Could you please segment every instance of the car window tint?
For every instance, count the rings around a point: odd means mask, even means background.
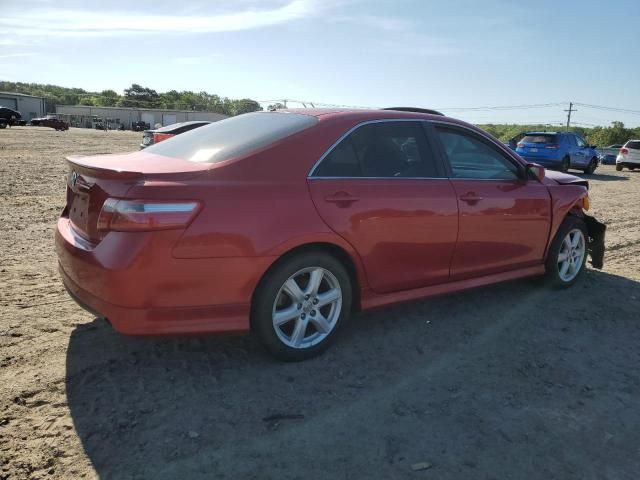
[[[315,171],[313,176],[328,177],[359,177],[363,176],[358,159],[355,152],[351,138],[349,137],[338,144],[331,152],[321,163]]]
[[[629,141],[625,146],[625,148],[637,150],[640,150],[640,141]]]
[[[432,178],[439,177],[435,160],[430,153],[422,127],[420,122],[395,122],[391,121],[367,124],[358,128],[331,151],[314,172],[314,176],[343,177],[404,178]]]
[[[523,143],[531,143],[548,144],[546,143],[553,144],[558,143],[558,136],[555,134],[528,134],[520,141]]]
[[[457,130],[444,127],[437,127],[436,130],[443,146],[452,171],[453,178],[497,179],[514,180],[518,178],[518,167],[496,149],[472,135]]]

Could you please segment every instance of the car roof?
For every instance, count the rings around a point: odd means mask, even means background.
[[[557,135],[565,133],[563,132],[552,132],[546,131],[544,132],[534,131],[532,132],[525,132],[525,135]]]
[[[277,110],[273,113],[282,112],[287,112],[315,116],[321,121],[337,119],[350,120],[358,123],[362,122],[379,120],[402,119],[429,120],[441,122],[445,122],[469,127],[478,128],[461,120],[460,120],[443,115],[439,113],[423,113],[423,111],[408,111],[408,108],[402,107],[404,110],[378,109],[319,108],[301,108]]]

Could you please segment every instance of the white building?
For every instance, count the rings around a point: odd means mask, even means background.
[[[34,118],[39,118],[44,116],[46,112],[45,102],[44,98],[19,93],[5,92],[0,92],[0,106],[9,108],[17,111],[21,113],[22,119],[28,121]]]
[[[58,105],[55,112],[72,126],[79,127],[91,128],[96,120],[106,121],[112,125],[123,125],[125,129],[130,129],[133,122],[147,122],[152,128],[157,124],[164,126],[175,123],[196,120],[217,121],[228,117],[219,113],[199,111],[133,108],[129,107],[112,107],[72,105]]]

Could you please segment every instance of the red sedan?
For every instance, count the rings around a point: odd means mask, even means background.
[[[189,334],[254,331],[273,354],[285,360],[299,360],[315,355],[327,347],[351,312],[523,277],[544,275],[553,286],[571,286],[583,271],[589,253],[596,268],[602,267],[605,226],[584,213],[589,208],[588,183],[577,177],[550,171],[528,163],[478,128],[432,111],[413,109],[384,110],[307,110],[249,113],[201,127],[135,153],[69,159],[67,204],[57,223],[56,244],[61,274],[68,291],[83,307],[109,320],[116,330],[129,335]]]

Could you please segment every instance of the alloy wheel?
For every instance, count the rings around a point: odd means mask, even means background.
[[[298,271],[289,277],[278,291],[272,308],[272,321],[273,327],[280,341],[290,348],[303,349],[316,345],[326,338],[334,329],[340,316],[342,305],[342,292],[337,278],[328,270],[321,267],[309,267]]]
[[[576,228],[568,232],[561,245],[557,260],[560,279],[565,282],[571,282],[578,274],[583,266],[586,250],[586,242],[582,230]]]

